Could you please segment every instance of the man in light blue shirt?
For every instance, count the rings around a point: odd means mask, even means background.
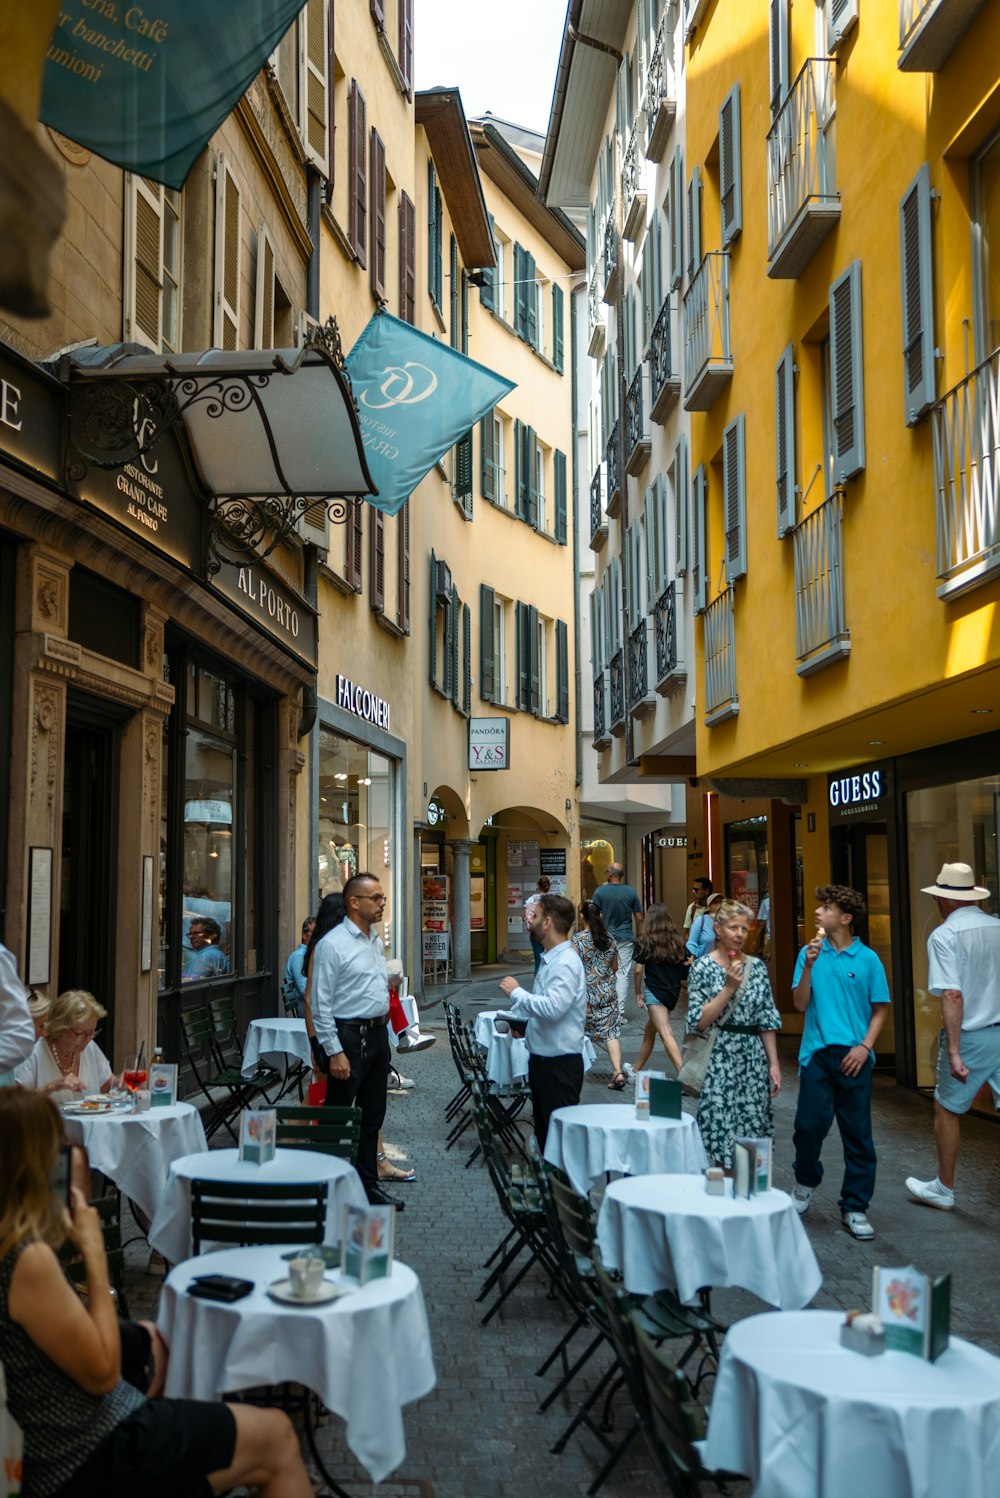
[[[528,908],[532,937],[542,945],[543,953],[532,993],[527,991],[512,977],[504,977],[499,986],[511,1005],[511,1014],[527,1017],[526,1037],[529,1053],[529,1084],[531,1089],[535,1135],[543,1152],[550,1116],[559,1107],[578,1105],[582,1088],[584,1032],[587,1002],[583,963],[567,939],[576,913],[571,900],[548,892]]]
[[[844,1173],[839,1204],[844,1228],[856,1239],[867,1241],[875,1235],[866,1213],[875,1185],[876,1157],[871,1128],[871,1101],[874,1046],[885,1020],[890,997],[881,959],[854,935],[854,922],[866,912],[863,896],[847,886],[833,885],[817,888],[816,936],[800,951],[793,978],[793,1004],[806,1015],[799,1055],[800,1085],[793,1137],[795,1147],[793,1205],[804,1216],[824,1173],[819,1152],[835,1116],[844,1149]]]
[[[282,989],[282,993],[287,1014],[301,1019],[304,1014],[304,1005],[306,986],[306,976],[304,968],[304,962],[309,940],[315,925],[315,917],[309,917],[302,924],[300,945],[291,953],[286,963]]]

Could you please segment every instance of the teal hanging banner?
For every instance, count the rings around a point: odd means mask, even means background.
[[[366,461],[379,493],[367,502],[391,516],[397,513],[416,485],[461,437],[514,388],[515,384],[390,314],[374,313],[345,361],[357,403]]]
[[[197,156],[238,101],[303,6],[303,0],[156,0],[143,6],[127,0],[63,0],[45,57],[41,120],[112,163],[179,190]]]

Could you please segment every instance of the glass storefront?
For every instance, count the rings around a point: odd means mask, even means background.
[[[625,829],[619,824],[590,821],[581,822],[581,890],[583,899],[590,899],[598,886],[606,881],[608,865],[614,862],[625,864]]]
[[[325,726],[320,728],[319,817],[317,859],[319,896],[342,890],[347,880],[358,872],[368,872],[380,880],[387,899],[383,914],[382,934],[387,950],[395,946],[396,896],[393,879],[397,763],[360,743]]]
[[[725,825],[726,880],[725,889],[729,897],[746,905],[756,913],[769,888],[768,871],[768,818],[762,815]]]

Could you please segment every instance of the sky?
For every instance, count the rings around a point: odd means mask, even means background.
[[[459,88],[467,117],[472,118],[487,112],[545,134],[547,128],[567,0],[501,0],[499,6],[480,0],[415,0],[414,35],[416,86],[420,91],[439,86]]]

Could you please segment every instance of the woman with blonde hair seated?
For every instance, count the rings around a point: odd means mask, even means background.
[[[68,990],[52,1001],[45,1019],[45,1033],[37,1040],[30,1056],[15,1069],[14,1078],[20,1086],[46,1092],[58,1103],[70,1100],[74,1095],[106,1093],[116,1081],[110,1063],[94,1039],[99,1023],[106,1015],[106,1011],[92,995],[82,990]]]
[[[280,1411],[221,1403],[147,1397],[122,1377],[122,1339],[110,1287],[100,1218],[74,1186],[70,1212],[56,1201],[51,1180],[63,1146],[60,1119],[53,1102],[37,1091],[0,1088],[0,1357],[6,1374],[8,1407],[24,1436],[22,1498],[137,1498],[207,1498],[243,1484],[259,1489],[261,1498],[312,1498],[313,1491],[290,1420]],[[54,1251],[67,1237],[77,1246],[86,1267],[88,1296],[85,1304],[67,1281]]]

